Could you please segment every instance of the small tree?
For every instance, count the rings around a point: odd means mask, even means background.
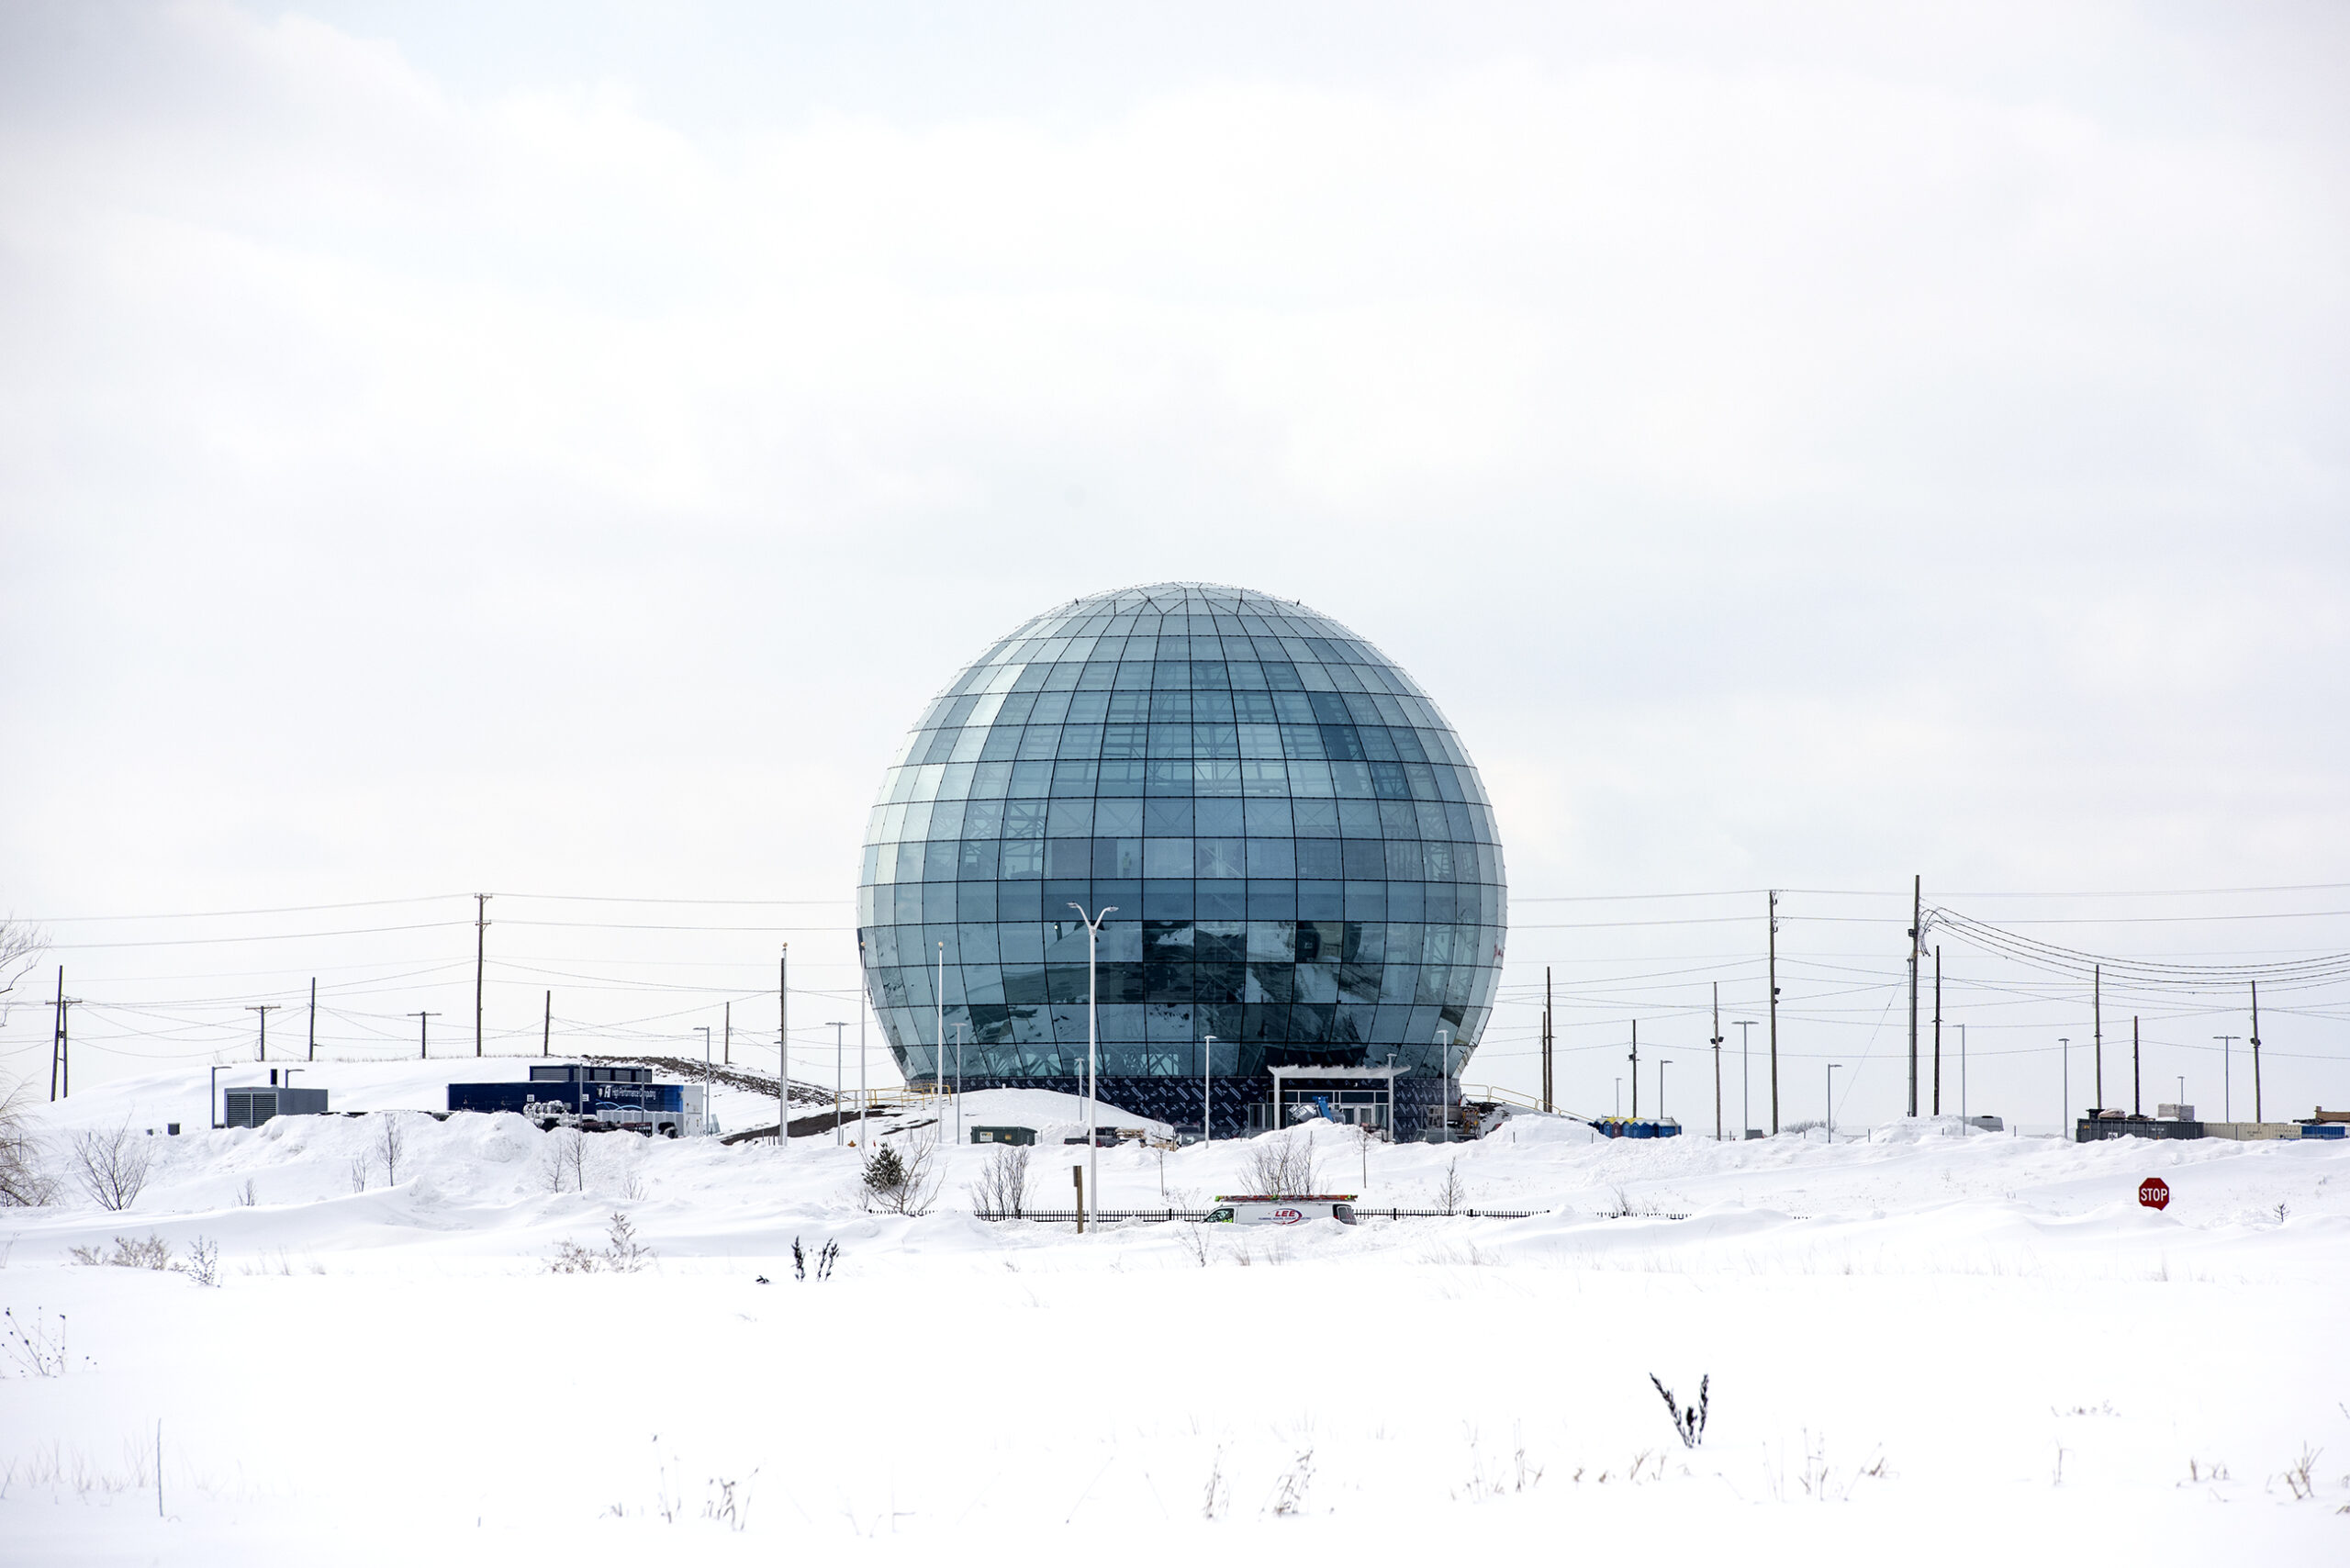
[[[1030,1165],[1033,1149],[1027,1146],[1000,1145],[991,1151],[979,1179],[968,1188],[977,1213],[985,1219],[1018,1218],[1023,1215],[1033,1181]]]
[[[153,1156],[152,1140],[129,1133],[127,1122],[112,1130],[86,1129],[75,1132],[70,1141],[70,1163],[73,1174],[83,1188],[102,1208],[116,1212],[126,1210],[136,1201],[150,1173]]]
[[[384,1113],[378,1130],[375,1152],[384,1169],[386,1185],[397,1186],[398,1180],[397,1172],[404,1155],[406,1137],[402,1116],[398,1112]]]
[[[39,1145],[27,1126],[22,1114],[21,1086],[0,1099],[0,1207],[42,1206],[55,1200],[55,1182],[43,1169]]]
[[[1260,1136],[1252,1145],[1243,1171],[1253,1193],[1285,1199],[1307,1195],[1318,1190],[1311,1131],[1301,1128]]]
[[[46,946],[46,935],[37,926],[7,917],[0,917],[0,1024],[5,1024],[9,1000],[17,981],[29,970]]]
[[[584,1191],[587,1151],[585,1136],[576,1127],[562,1127],[550,1134],[542,1164],[542,1176],[548,1192],[558,1193],[567,1191]]]
[[[886,1212],[912,1215],[926,1215],[934,1201],[941,1176],[934,1170],[933,1145],[920,1141],[909,1143],[902,1153],[886,1142],[875,1148],[863,1164],[862,1184],[866,1206]]]
[[[1437,1197],[1438,1205],[1446,1215],[1458,1215],[1467,1204],[1467,1187],[1458,1170],[1458,1157],[1449,1161],[1443,1180],[1438,1188]]]

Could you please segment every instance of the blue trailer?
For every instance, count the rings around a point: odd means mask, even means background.
[[[655,1082],[651,1068],[576,1064],[533,1065],[525,1082],[451,1083],[447,1091],[449,1111],[510,1112],[524,1115],[547,1130],[570,1125],[588,1131],[624,1130],[672,1137],[707,1131],[702,1087]]]

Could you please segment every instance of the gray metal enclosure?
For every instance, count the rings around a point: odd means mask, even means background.
[[[224,1092],[224,1126],[229,1127],[257,1126],[277,1115],[329,1114],[329,1092],[325,1090],[280,1087],[256,1087],[252,1088],[232,1088]]]

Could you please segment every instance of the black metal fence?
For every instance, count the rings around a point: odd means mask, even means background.
[[[1532,1211],[1465,1208],[1455,1211],[1393,1207],[1382,1209],[1355,1204],[1352,1211],[1357,1219],[1439,1217],[1515,1219],[1532,1217],[1549,1211]],[[1167,1222],[1204,1220],[1210,1210],[1165,1208],[1161,1209],[1103,1209],[1090,1217],[1100,1224],[1125,1221]],[[1028,1209],[1018,1215],[982,1214],[976,1216],[989,1220],[1021,1219],[1041,1223],[1074,1224],[1079,1216],[1075,1210]]]

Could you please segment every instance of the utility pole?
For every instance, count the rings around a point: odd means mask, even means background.
[[[1718,1013],[1718,981],[1712,985],[1712,1010],[1713,1030],[1711,1041],[1714,1055],[1717,1141],[1722,1141],[1721,1094],[1721,1070],[1720,1049],[1723,1038],[1719,1034],[1720,1023]]]
[[[245,1010],[255,1011],[259,1016],[260,1028],[256,1061],[266,1061],[266,1014],[268,1011],[277,1010],[280,1004],[247,1004]]]
[[[62,996],[59,1002],[58,1029],[59,1054],[62,1070],[62,1095],[70,1099],[70,1011],[73,1006],[81,1004],[81,999]]]
[[[788,1085],[789,1081],[788,988],[788,943],[781,946],[778,963],[778,1145],[779,1154],[788,1151],[789,1120]]]
[[[1631,1023],[1631,1041],[1630,1057],[1632,1085],[1631,1106],[1631,1119],[1638,1120],[1638,1029],[1637,1019]]]
[[[420,1059],[427,1059],[429,1056],[428,1041],[429,1017],[439,1014],[436,1010],[431,1012],[420,1012],[409,1014],[420,1018]]]
[[[476,994],[475,1014],[476,1058],[484,1055],[483,1034],[483,997],[486,948],[486,902],[490,894],[477,893],[477,921]]]
[[[52,1103],[59,1098],[59,1083],[62,1068],[62,1046],[64,1032],[64,998],[62,963],[58,968],[56,1001],[53,1023],[51,1076],[50,1090],[50,1099]]]
[[[1934,1002],[1932,1047],[1932,1081],[1931,1092],[1932,1114],[1941,1115],[1942,1049],[1942,977],[1940,949],[1938,943],[1934,948]]]
[[[313,976],[310,981],[308,1017],[308,1034],[307,1060],[315,1061],[316,1036],[316,1013],[317,981]]]
[[[1919,1111],[1919,991],[1921,931],[1921,874],[1913,877],[1913,919],[1908,933],[1912,946],[1908,961],[1909,980],[1908,1021],[1908,1115],[1914,1119]]]
[[[722,1065],[731,1066],[731,999],[724,1003],[722,1016]]]
[[[2143,1110],[2141,1088],[2139,1018],[2132,1015],[2132,1117],[2143,1116]]]
[[[785,943],[776,957],[776,1151],[778,1155],[792,1147],[792,943]]]
[[[2211,1037],[2221,1040],[2223,1048],[2223,1121],[2232,1121],[2232,1101],[2230,1097],[2230,1058],[2232,1040],[2242,1037],[2232,1035],[2217,1035]]]
[[[543,1058],[548,1057],[551,1052],[552,991],[549,988],[545,992],[543,1018]]]
[[[1777,1011],[1780,991],[1775,979],[1775,938],[1778,929],[1777,903],[1779,894],[1773,890],[1769,894],[1769,952],[1768,969],[1769,1001],[1768,1025],[1773,1136],[1777,1136],[1780,1130]]]
[[[2102,1092],[2101,1012],[2101,965],[2093,966],[2093,1092],[2096,1109],[2104,1109],[2104,1097]]]
[[[2264,1119],[2262,1096],[2259,1050],[2260,1043],[2258,1029],[2257,984],[2255,980],[2251,985],[2252,1011],[2251,1034],[2249,1037],[2255,1078],[2255,1120],[2257,1124]]]
[[[1541,1103],[1544,1113],[1553,1111],[1553,1003],[1550,966],[1545,965],[1545,1002],[1542,1018],[1541,1047]]]

